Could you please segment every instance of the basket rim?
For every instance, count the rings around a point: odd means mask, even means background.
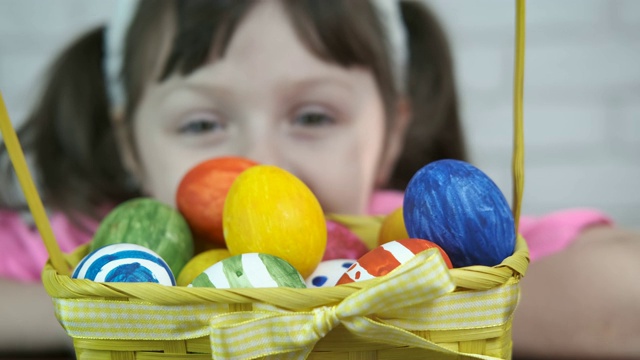
[[[377,278],[332,287],[299,289],[282,287],[278,288],[244,288],[230,289],[198,288],[178,286],[168,286],[152,283],[101,283],[83,279],[74,279],[67,275],[61,275],[53,267],[49,259],[43,270],[42,280],[46,290],[52,298],[79,299],[99,299],[138,301],[164,305],[205,304],[217,303],[240,304],[262,302],[293,309],[302,309],[335,304],[362,288],[370,286],[381,278]],[[493,267],[483,266],[474,266],[450,269],[449,271],[456,286],[456,291],[481,291],[516,283],[525,275],[529,262],[529,253],[527,245],[523,237],[518,235],[514,252],[501,263]],[[83,245],[65,256],[71,264],[77,264],[88,250],[88,245]],[[286,299],[287,306],[272,300],[279,298]]]

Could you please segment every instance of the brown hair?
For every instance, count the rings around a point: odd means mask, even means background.
[[[118,156],[109,114],[109,107],[106,100],[105,87],[102,75],[103,29],[98,27],[79,38],[63,51],[60,57],[50,66],[43,90],[38,101],[18,134],[26,153],[32,155],[37,171],[35,175],[39,181],[42,197],[47,204],[70,213],[75,212],[97,216],[96,209],[110,202],[118,202],[139,195],[127,185],[127,176]],[[0,153],[2,160],[2,184],[12,184],[10,164],[7,160],[6,149],[2,146]]]
[[[141,194],[128,181],[128,175],[120,161],[110,120],[102,72],[103,28],[92,31],[71,45],[53,65],[44,93],[20,133],[24,147],[34,153],[45,198],[51,205],[61,209],[87,212],[106,202],[119,202]],[[403,149],[387,187],[402,190],[416,171],[429,162],[443,158],[465,159],[465,149],[459,120],[451,57],[445,35],[434,15],[419,2],[402,2],[402,13],[409,36],[410,60],[407,85],[412,117]],[[123,78],[128,96],[125,118],[131,118],[149,75],[150,60],[156,62],[161,51],[160,41],[154,38],[161,23],[171,18],[176,30],[159,81],[176,72],[187,74],[201,66],[211,54],[222,58],[236,27],[254,2],[250,0],[218,1],[203,0],[173,1],[142,0],[127,38]],[[399,95],[394,86],[389,55],[382,41],[384,36],[381,24],[369,1],[319,0],[282,0],[302,41],[320,58],[346,67],[359,66],[371,69],[383,99],[387,115],[391,114]]]

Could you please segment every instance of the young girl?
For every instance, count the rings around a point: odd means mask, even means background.
[[[65,252],[89,240],[98,220],[115,204],[144,194],[174,205],[175,188],[188,169],[207,158],[237,154],[267,164],[275,164],[295,174],[311,188],[327,213],[363,214],[388,212],[400,206],[404,187],[415,172],[429,162],[444,158],[466,158],[447,41],[435,18],[419,3],[387,0],[351,1],[154,1],[128,1],[107,28],[91,31],[66,50],[54,65],[41,100],[20,135],[25,148],[34,154],[43,196],[50,209],[55,235]],[[640,356],[636,339],[640,334],[640,288],[633,273],[640,270],[638,236],[612,227],[609,218],[595,211],[569,210],[538,219],[522,218],[521,231],[529,245],[533,262],[522,284],[523,297],[513,324],[515,351],[517,355],[578,356]],[[51,347],[62,343],[65,335],[51,314],[49,297],[36,285],[19,284],[13,280],[36,281],[47,256],[36,232],[17,211],[0,209],[0,274],[10,302],[18,316],[3,315],[1,336],[3,348]]]

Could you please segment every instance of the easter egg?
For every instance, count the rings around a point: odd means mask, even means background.
[[[196,277],[189,286],[196,287],[229,288],[264,288],[281,287],[304,288],[306,287],[303,277],[292,265],[279,257],[267,254],[252,253],[248,253],[230,257],[219,262],[206,269],[203,273]]]
[[[465,162],[456,160],[441,160],[426,165],[413,176],[406,189],[404,201],[404,220],[410,237],[426,238],[441,246],[450,257],[454,267],[461,267],[473,265],[493,266],[500,263],[514,252],[516,235],[513,216],[506,199],[498,187],[487,175],[477,168]]]
[[[234,255],[246,253],[264,253],[280,257],[292,265],[304,276],[309,276],[321,261],[325,251],[327,240],[327,228],[322,208],[311,190],[300,180],[290,173],[278,167],[267,165],[257,165],[246,170],[237,177],[230,189],[225,203],[223,215],[223,228],[228,250]]]
[[[338,281],[337,285],[365,280],[386,275],[387,274],[402,264],[407,262],[417,254],[425,250],[436,247],[439,251],[448,268],[452,268],[451,262],[445,252],[436,244],[428,240],[416,239],[402,239],[386,243],[372,250],[359,259],[352,265]]]
[[[391,241],[409,238],[404,222],[403,211],[402,206],[385,217],[382,223],[379,233],[377,244],[380,245]]]
[[[232,183],[240,173],[248,168],[258,163],[241,157],[221,157],[208,160],[200,163],[187,172],[181,181],[176,192],[176,205],[187,221],[197,241],[211,242],[220,246],[225,246],[222,223],[222,215],[225,199]]]
[[[90,244],[90,252],[107,245],[125,243],[138,244],[159,254],[169,265],[174,274],[178,274],[182,268],[192,257],[194,245],[189,227],[182,215],[176,210],[158,201],[148,198],[137,198],[122,203],[110,212],[101,222]]]
[[[310,276],[305,279],[306,287],[311,288],[328,287],[335,286],[344,273],[355,263],[355,260],[349,259],[335,259],[331,260],[322,261]]]
[[[327,243],[324,255],[322,259],[323,261],[335,259],[357,259],[369,251],[363,241],[345,226],[339,223],[327,219]]]
[[[211,249],[198,254],[191,259],[183,268],[179,274],[176,281],[178,286],[186,286],[191,283],[194,279],[212,265],[224,259],[231,257],[231,255],[227,249]]]
[[[117,244],[108,245],[91,252],[81,260],[81,261],[75,268],[71,278],[92,280],[98,282],[151,282],[169,286],[175,285],[175,278],[166,262],[156,253],[142,246],[134,244],[121,243]]]

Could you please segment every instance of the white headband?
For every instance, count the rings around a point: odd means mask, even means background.
[[[139,4],[139,0],[118,0],[115,11],[107,26],[105,32],[105,53],[103,67],[108,95],[112,111],[116,113],[122,112],[126,103],[126,94],[121,74],[124,60],[125,46],[125,40],[132,21]],[[392,70],[397,91],[404,93],[406,86],[406,71],[408,63],[408,50],[407,35],[400,9],[400,0],[370,0],[376,11],[387,36],[386,43],[392,62]]]
[[[111,109],[113,113],[123,113],[126,102],[126,93],[122,77],[122,73],[125,51],[125,40],[134,16],[139,4],[139,0],[118,0],[116,6],[115,11],[106,27],[104,37],[104,57],[103,68],[108,97]]]
[[[406,27],[405,27],[403,18],[401,14],[401,0],[371,0],[382,24],[387,38],[387,48],[390,53],[392,70],[397,91],[403,94],[406,90],[406,79],[407,73],[409,52]]]

